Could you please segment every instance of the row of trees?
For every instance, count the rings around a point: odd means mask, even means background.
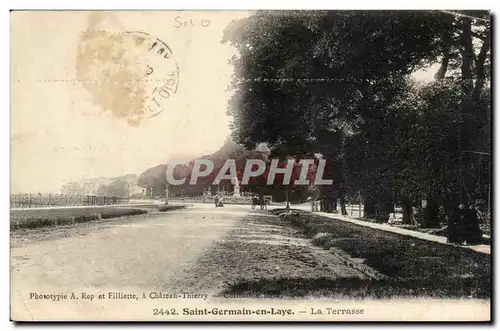
[[[233,117],[232,130],[234,140],[252,150],[258,143],[267,143],[273,154],[282,157],[306,157],[319,153],[332,164],[326,177],[335,179],[332,187],[319,187],[324,206],[330,211],[340,198],[343,214],[345,200],[362,198],[366,217],[392,212],[396,202],[402,205],[404,221],[411,222],[413,207],[421,207],[426,202],[423,214],[425,226],[436,226],[442,216],[461,203],[470,203],[477,200],[490,201],[490,125],[490,16],[488,12],[474,11],[455,13],[436,11],[292,11],[256,12],[248,18],[235,21],[226,29],[223,41],[237,48],[239,56],[232,59],[236,74],[230,87],[234,92],[227,112]],[[440,66],[433,82],[425,84],[411,79],[414,71],[439,62]]]
[[[99,186],[96,192],[97,196],[107,196],[124,197],[128,197],[130,194],[130,184],[126,177],[117,177],[110,183],[106,185],[104,184]]]

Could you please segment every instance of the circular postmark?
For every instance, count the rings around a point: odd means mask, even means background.
[[[173,97],[177,91],[179,80],[179,70],[171,48],[163,41],[144,32],[135,31],[113,32],[98,30],[87,30],[81,38],[78,50],[76,74],[78,80],[92,96],[94,102],[104,111],[110,111],[113,117],[125,120],[132,125],[137,125],[144,119],[156,116],[165,110],[169,99]]]

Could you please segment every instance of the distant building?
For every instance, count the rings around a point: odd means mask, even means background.
[[[112,178],[101,177],[95,178],[82,180],[68,183],[64,185],[61,190],[61,193],[67,195],[97,195],[98,189],[103,185],[108,185],[112,182]]]
[[[138,176],[134,174],[132,175],[126,175],[125,178],[128,184],[129,192],[129,196],[144,196],[143,188],[138,185]]]
[[[84,189],[86,195],[97,195],[98,190],[101,186],[106,185],[108,185],[115,179],[111,178],[100,177],[100,178],[91,179],[84,181],[83,185]]]
[[[137,185],[138,176],[134,174],[131,174],[120,177],[101,177],[81,180],[67,183],[63,185],[61,189],[61,193],[67,195],[112,195],[107,192],[106,188],[111,184],[117,181],[124,180],[127,182],[128,192],[128,196],[140,196],[144,195],[143,188]]]
[[[152,197],[153,195],[153,187],[150,186],[141,188],[142,190],[142,195],[148,197]]]

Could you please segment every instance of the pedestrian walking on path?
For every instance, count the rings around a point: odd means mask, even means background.
[[[255,209],[256,207],[259,203],[259,197],[257,195],[253,195],[252,200],[252,209]]]

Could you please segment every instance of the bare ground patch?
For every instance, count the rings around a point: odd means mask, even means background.
[[[226,236],[190,265],[178,276],[173,284],[169,284],[169,289],[206,293],[207,289],[219,296],[228,297],[235,295],[246,297],[285,297],[289,298],[311,296],[345,296],[352,291],[349,287],[344,286],[347,280],[356,280],[361,284],[369,283],[375,271],[370,268],[356,268],[356,261],[348,261],[319,247],[312,245],[310,240],[292,228],[284,221],[278,218],[249,216],[242,220],[240,226],[234,229]],[[366,271],[371,269],[372,273]]]

